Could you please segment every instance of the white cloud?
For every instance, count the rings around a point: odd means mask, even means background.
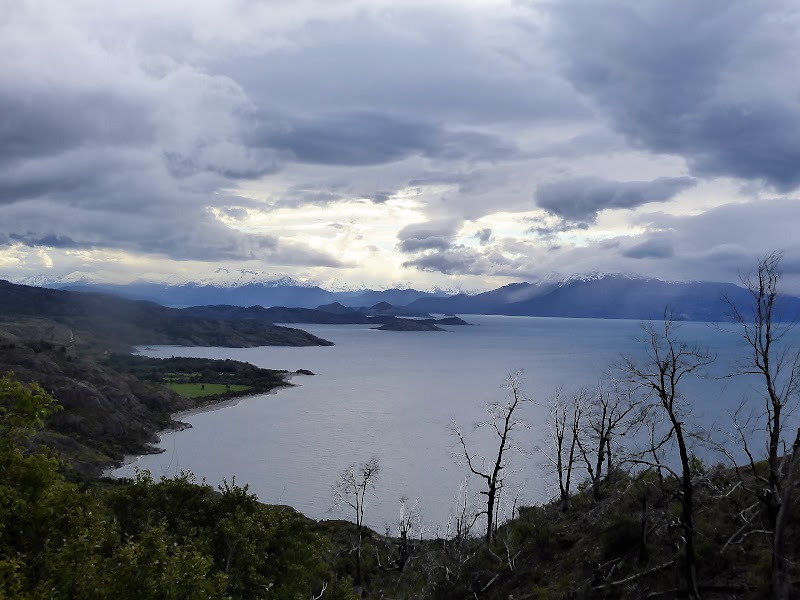
[[[320,278],[490,287],[552,271],[632,270],[677,278],[712,277],[735,279],[732,264],[764,248],[799,252],[788,220],[794,209],[768,198],[792,198],[798,185],[798,76],[794,64],[800,45],[798,14],[789,2],[703,4],[678,12],[670,2],[564,3],[453,0],[392,2],[381,0],[262,2],[233,0],[115,3],[85,0],[40,2],[11,2],[0,21],[0,66],[0,207],[0,276],[92,271],[108,277],[208,273],[221,263]],[[729,215],[747,219],[741,227]]]

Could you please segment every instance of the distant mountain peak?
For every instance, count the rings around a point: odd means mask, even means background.
[[[591,272],[579,273],[571,275],[561,280],[559,286],[567,285],[571,283],[582,282],[600,281],[606,279],[630,280],[651,281],[655,278],[643,276],[639,274],[628,272],[603,272],[593,271]]]

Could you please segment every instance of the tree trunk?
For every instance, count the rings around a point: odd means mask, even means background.
[[[793,446],[785,481],[780,506],[776,516],[773,539],[772,566],[771,575],[772,597],[777,600],[786,600],[790,599],[789,581],[787,570],[789,563],[785,541],[786,524],[789,514],[793,508],[794,480],[797,463],[800,462],[800,430],[799,428]]]
[[[691,467],[690,460],[683,435],[682,427],[677,423],[675,429],[676,439],[678,444],[682,468],[682,484],[681,488],[682,494],[681,502],[682,506],[681,521],[685,537],[684,574],[688,596],[695,598],[700,598],[696,580],[696,572],[693,517],[693,488],[691,478]]]
[[[487,508],[487,528],[485,538],[487,546],[491,545],[493,541],[494,525],[494,507],[496,499],[496,488],[491,485],[488,491]]]
[[[356,570],[357,579],[356,584],[361,587],[362,583],[362,543],[362,529],[360,525],[359,524],[358,528],[357,555],[356,553],[357,567],[357,572]]]

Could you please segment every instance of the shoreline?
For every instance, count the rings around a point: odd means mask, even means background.
[[[300,385],[291,382],[297,376],[314,376],[312,372],[301,369],[293,372],[286,371],[284,382],[265,392],[251,393],[243,393],[234,397],[222,399],[218,401],[211,401],[205,404],[171,414],[170,418],[171,422],[168,428],[159,430],[156,434],[158,438],[155,442],[146,445],[152,448],[152,452],[124,455],[122,460],[102,469],[99,478],[108,478],[116,480],[121,479],[113,475],[113,471],[132,464],[138,457],[164,453],[165,449],[159,449],[157,445],[161,442],[162,436],[167,433],[178,432],[192,428],[192,424],[181,421],[181,419],[234,406],[247,398],[270,395],[277,395],[278,391],[287,388],[296,387]]]

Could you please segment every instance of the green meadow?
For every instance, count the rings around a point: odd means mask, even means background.
[[[241,392],[250,389],[250,386],[234,384],[229,385],[216,383],[177,383],[167,382],[166,385],[171,389],[181,395],[188,398],[198,398],[210,396],[222,395],[229,392]]]

